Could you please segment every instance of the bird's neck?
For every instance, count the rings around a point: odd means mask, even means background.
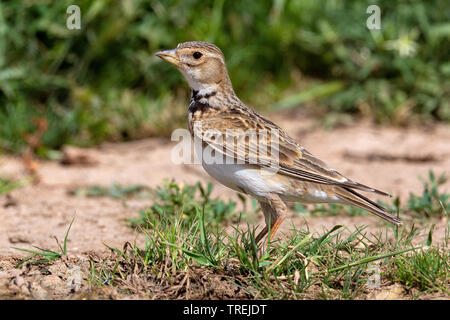
[[[235,101],[240,101],[235,94],[230,82],[220,82],[212,84],[196,86],[196,89],[192,88],[191,95],[191,104],[196,104],[211,108],[218,110],[223,108],[229,104]]]
[[[191,97],[196,100],[205,99],[209,99],[209,98],[214,96],[219,92],[221,91],[219,87],[216,85],[202,85],[191,89]]]

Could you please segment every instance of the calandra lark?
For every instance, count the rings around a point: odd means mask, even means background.
[[[202,158],[202,166],[212,177],[229,188],[255,197],[259,202],[265,218],[266,225],[256,238],[257,243],[271,230],[272,237],[286,217],[287,209],[285,202],[324,203],[340,203],[360,207],[396,225],[401,225],[400,221],[391,215],[381,206],[356,191],[372,192],[386,196],[386,193],[350,180],[315,157],[285,133],[280,127],[260,115],[245,105],[235,94],[227,70],[223,53],[218,47],[210,43],[193,41],[179,44],[175,49],[156,52],[157,56],[177,67],[186,79],[192,91],[188,112],[188,124],[192,137],[201,139],[201,150],[209,148],[214,155],[215,160],[222,158],[223,161],[208,161]],[[248,132],[256,133],[257,139],[250,139]]]

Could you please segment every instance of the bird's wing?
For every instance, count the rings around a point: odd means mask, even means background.
[[[197,120],[194,125],[194,136],[201,139],[203,143],[219,154],[233,159],[239,163],[256,164],[264,167],[275,166],[280,174],[287,175],[300,180],[324,184],[343,186],[384,195],[388,194],[350,180],[315,157],[291,138],[275,124],[250,110],[230,109]]]

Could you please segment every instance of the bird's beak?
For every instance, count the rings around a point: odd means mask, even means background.
[[[173,50],[165,50],[155,53],[155,55],[164,60],[172,64],[177,67],[179,66],[179,59],[176,54],[176,49],[171,49]]]

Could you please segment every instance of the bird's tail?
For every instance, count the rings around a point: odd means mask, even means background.
[[[392,216],[387,212],[385,208],[364,196],[353,190],[347,187],[341,187],[337,188],[336,192],[338,197],[343,201],[347,203],[364,209],[380,217],[385,220],[398,226],[403,223],[397,218]]]

